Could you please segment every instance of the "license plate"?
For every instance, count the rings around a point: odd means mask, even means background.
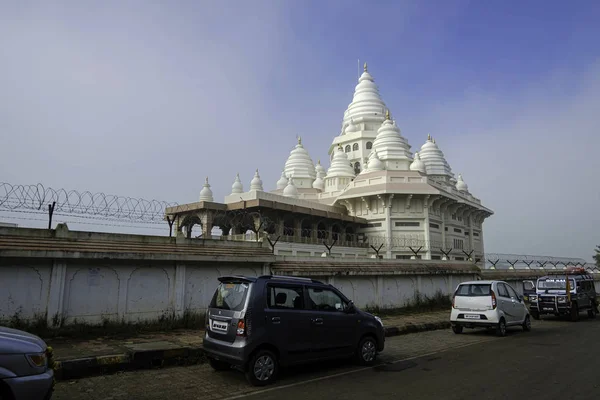
[[[212,327],[213,331],[226,332],[228,331],[228,324],[225,322],[217,321],[213,321],[212,323]]]
[[[467,314],[463,317],[466,319],[480,319],[480,315],[476,314]]]

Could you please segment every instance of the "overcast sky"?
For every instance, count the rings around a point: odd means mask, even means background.
[[[2,1],[0,9],[0,181],[115,194],[184,203],[197,201],[204,179],[208,174],[217,202],[227,195],[238,171],[247,190],[255,169],[259,168],[266,190],[272,190],[298,134],[314,160],[327,161],[327,149],[339,131],[343,112],[351,100],[357,76],[357,60],[367,61],[382,95],[415,152],[431,132],[456,174],[461,172],[472,193],[496,213],[484,223],[486,251],[590,258],[600,241],[600,156],[600,2],[594,1],[361,1],[125,1]]]

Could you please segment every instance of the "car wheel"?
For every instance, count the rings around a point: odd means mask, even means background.
[[[588,317],[592,319],[596,318],[597,311],[595,306],[596,305],[592,304],[592,308],[589,310],[588,311]]]
[[[362,339],[359,343],[356,354],[358,363],[365,366],[372,365],[375,363],[377,355],[377,343],[375,339],[371,336],[367,336]]]
[[[505,318],[501,318],[497,326],[496,332],[498,336],[502,337],[506,336],[507,326],[506,328],[506,323],[504,319]]]
[[[456,334],[461,334],[463,331],[463,327],[458,325],[453,325],[452,327],[452,331]]]
[[[209,358],[209,363],[212,368],[216,371],[225,371],[230,369],[231,365],[229,363]]]
[[[570,320],[574,322],[578,321],[579,319],[579,309],[577,303],[572,303],[570,311]]]
[[[525,319],[522,326],[523,330],[527,332],[531,330],[531,320],[529,315],[528,314],[525,318]]]
[[[265,386],[275,381],[277,376],[278,370],[277,358],[273,352],[265,349],[256,352],[252,357],[248,365],[246,376],[250,383],[255,386]]]

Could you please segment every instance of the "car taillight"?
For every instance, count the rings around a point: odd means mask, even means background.
[[[242,320],[242,319],[238,321],[237,328],[237,336],[245,336],[246,331],[245,326],[245,320]]]
[[[494,291],[491,291],[492,305],[492,309],[496,309],[497,303],[496,299],[496,295],[495,295]]]

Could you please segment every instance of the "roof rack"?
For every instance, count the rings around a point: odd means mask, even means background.
[[[306,282],[315,283],[321,283],[319,284],[323,283],[317,280],[305,277],[292,276],[278,275],[266,275],[264,276],[259,277],[261,278],[270,279],[274,279],[289,280]]]

